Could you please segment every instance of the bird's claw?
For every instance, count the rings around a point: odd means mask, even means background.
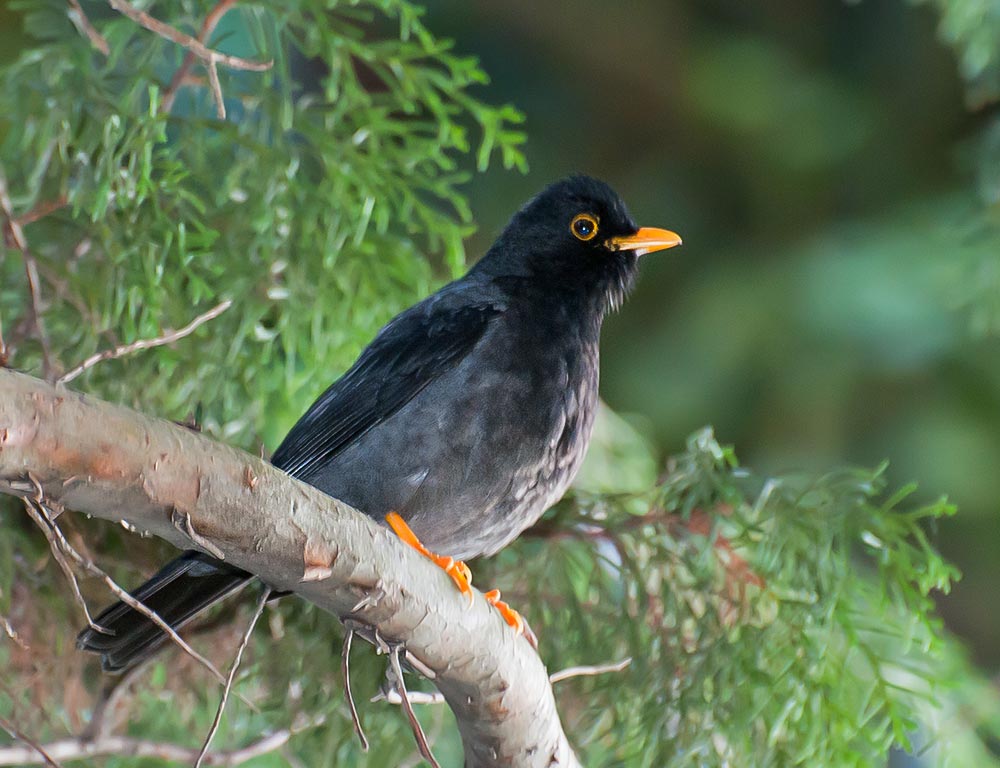
[[[415,549],[443,569],[454,582],[462,594],[467,597],[471,606],[473,598],[473,592],[471,587],[472,579],[471,571],[464,561],[457,561],[452,557],[438,555],[430,551],[419,539],[402,517],[397,512],[390,512],[386,517],[386,521],[400,539],[405,543]]]
[[[456,561],[451,557],[445,556],[431,555],[431,559],[448,574],[463,595],[467,596],[470,607],[473,601],[473,591],[471,586],[472,578],[471,571],[464,561]]]
[[[512,627],[517,635],[523,636],[536,651],[538,647],[537,637],[520,613],[511,607],[501,599],[501,594],[498,589],[494,589],[484,594],[486,601],[496,608],[507,624]]]
[[[398,513],[392,512],[386,516],[386,521],[401,540],[422,554],[444,570],[453,581],[463,595],[467,597],[471,607],[474,597],[471,570],[464,561],[456,560],[452,557],[434,554],[421,542],[409,526]],[[524,636],[537,651],[537,638],[520,613],[513,609],[501,599],[500,590],[494,589],[484,594],[486,601],[497,609],[507,624],[513,628],[516,634]]]

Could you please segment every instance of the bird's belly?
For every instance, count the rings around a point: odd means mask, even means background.
[[[454,381],[429,387],[403,409],[323,466],[308,482],[381,521],[388,512],[397,511],[431,550],[462,559],[495,552],[508,543],[562,496],[578,470],[592,430],[597,383],[589,378],[575,380],[558,369],[553,380],[543,387],[520,384],[515,377],[500,377],[493,387],[480,373],[469,377],[481,386],[465,386],[459,370]],[[439,407],[443,400],[452,403],[446,411]]]

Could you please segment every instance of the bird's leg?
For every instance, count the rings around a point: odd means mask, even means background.
[[[461,592],[469,597],[471,603],[474,594],[471,588],[472,576],[469,567],[462,561],[456,561],[452,557],[436,555],[426,548],[398,513],[392,512],[386,516],[386,521],[400,539],[442,568],[453,580]],[[500,590],[494,589],[484,594],[487,602],[498,610],[505,622],[513,628],[517,634],[522,635],[537,649],[537,638],[519,613],[502,600]]]
[[[426,548],[399,514],[391,511],[386,517],[386,521],[393,530],[402,541],[422,554],[444,570],[453,580],[463,595],[467,596],[471,605],[473,594],[471,587],[472,578],[471,569],[462,561],[456,561],[453,557],[437,555]]]

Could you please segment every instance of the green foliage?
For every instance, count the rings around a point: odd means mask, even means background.
[[[927,529],[955,510],[943,501],[922,505],[911,502],[912,487],[887,496],[882,471],[850,470],[823,476],[758,477],[739,467],[731,451],[720,446],[708,430],[692,435],[686,452],[672,460],[665,480],[654,491],[639,495],[577,495],[535,532],[540,536],[500,555],[499,573],[525,573],[536,586],[529,600],[545,613],[541,631],[550,669],[632,656],[632,665],[623,673],[562,685],[560,702],[571,721],[571,733],[586,734],[583,750],[590,764],[642,766],[737,765],[772,766],[806,765],[877,766],[891,747],[932,740],[934,764],[989,765],[990,758],[968,724],[956,725],[953,680],[970,679],[964,660],[935,617],[932,591],[948,589],[957,572],[929,544]],[[571,645],[561,642],[560,626],[582,634]]]
[[[98,366],[83,383],[95,393],[180,419],[197,405],[209,430],[245,446],[273,441],[318,390],[315,381],[332,379],[389,316],[431,291],[442,270],[454,276],[464,269],[462,239],[472,231],[470,211],[458,187],[468,176],[458,163],[477,133],[480,169],[498,152],[506,166],[524,167],[515,109],[488,107],[472,91],[487,80],[473,59],[455,54],[421,24],[419,8],[406,2],[265,4],[241,2],[216,33],[226,51],[275,62],[267,73],[219,71],[230,119],[218,121],[205,86],[182,88],[170,114],[161,109],[164,91],[186,52],[115,14],[99,23],[112,51],[106,60],[76,32],[59,0],[22,2],[27,28],[43,40],[0,73],[0,156],[17,213],[64,197],[69,207],[26,227],[27,237],[41,264],[48,330],[66,366],[102,348],[158,335],[166,327],[178,328],[225,297],[235,300],[232,309],[190,339],[160,353]],[[0,264],[0,288],[6,329],[18,327],[28,310],[21,258],[8,252]],[[204,7],[198,2],[161,2],[154,13],[182,28],[197,29]],[[28,344],[18,351],[15,363],[38,371],[38,349]],[[441,254],[441,264],[430,262],[425,253]]]

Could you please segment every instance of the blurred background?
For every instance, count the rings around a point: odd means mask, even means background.
[[[639,224],[672,228],[684,236],[685,247],[649,258],[632,301],[607,323],[602,348],[602,391],[607,402],[653,440],[662,454],[679,451],[689,432],[708,423],[756,471],[826,470],[845,464],[873,466],[888,458],[890,487],[919,480],[919,498],[949,497],[960,509],[932,537],[965,575],[940,605],[948,623],[989,671],[1000,665],[1000,614],[994,597],[1000,578],[1000,342],[995,331],[1000,243],[993,221],[1000,178],[1000,131],[990,129],[997,112],[963,78],[959,54],[940,39],[941,17],[932,6],[882,0],[857,3],[815,0],[536,3],[520,0],[497,3],[439,0],[428,4],[428,25],[479,57],[492,79],[489,99],[515,103],[527,116],[529,176],[495,170],[473,180],[470,196],[480,230],[468,247],[470,257],[483,252],[515,207],[549,180],[578,170],[604,177],[623,194]]]

